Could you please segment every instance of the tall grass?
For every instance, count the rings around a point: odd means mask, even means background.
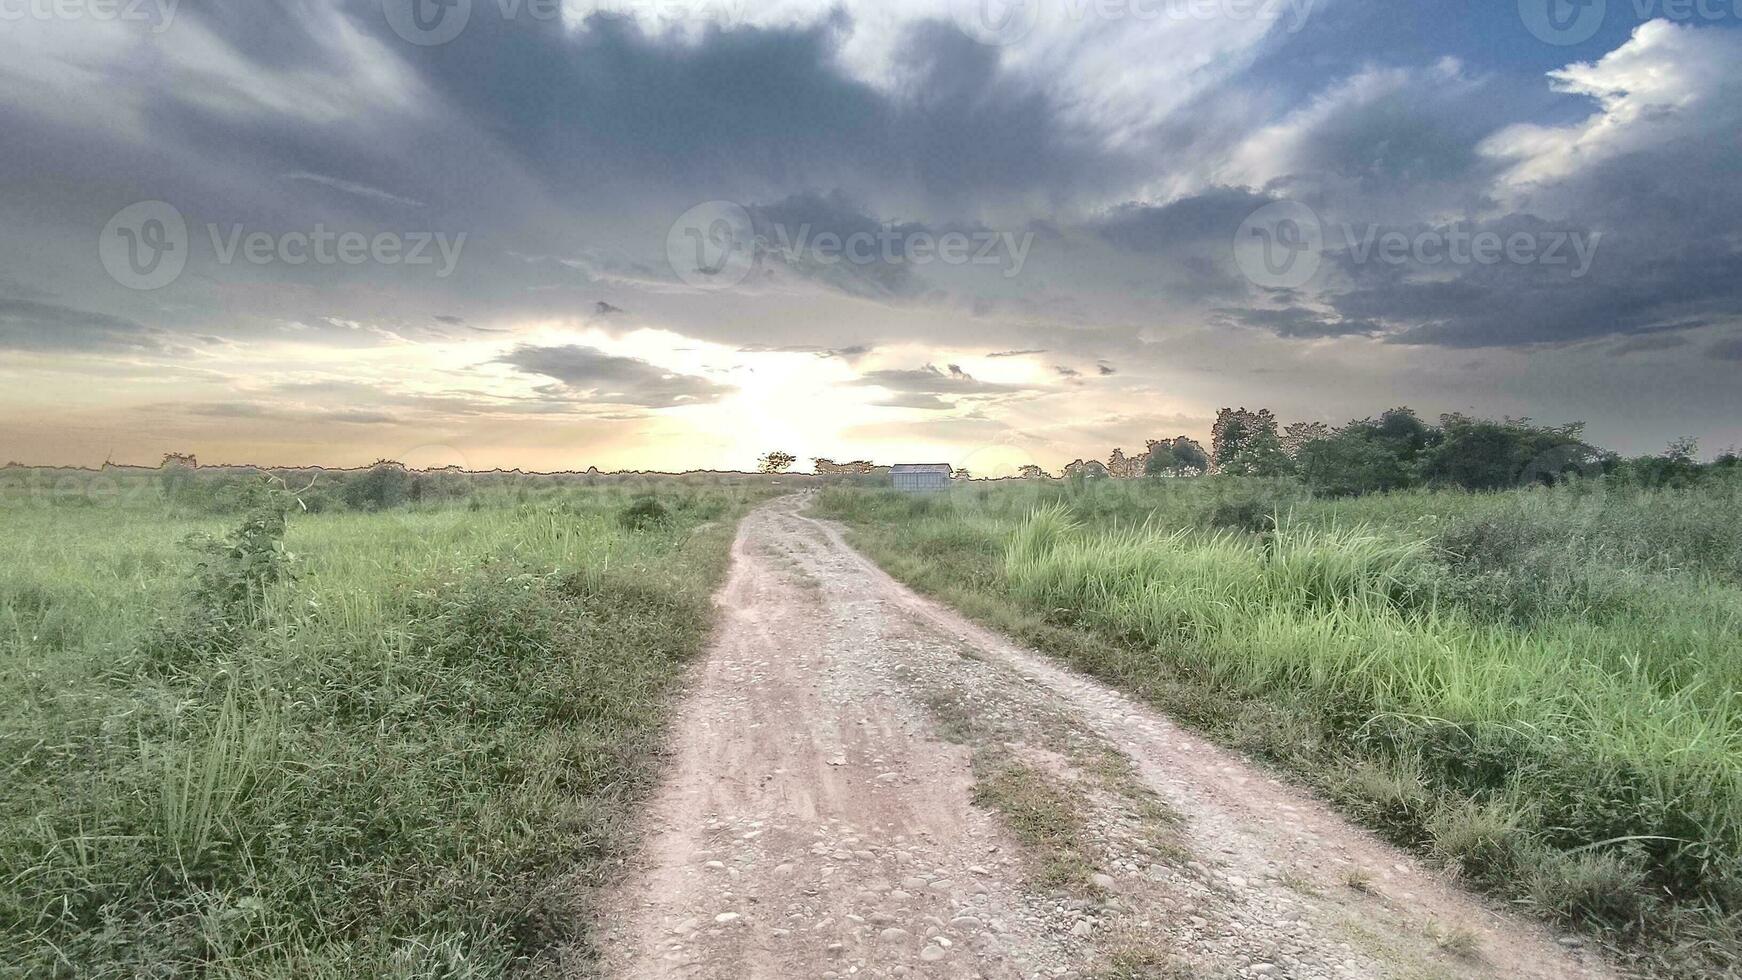
[[[852,522],[858,539],[897,574],[1008,627],[1229,740],[1295,768],[1399,840],[1436,854],[1467,876],[1667,969],[1698,976],[1736,968],[1742,947],[1732,921],[1742,903],[1742,582],[1737,486],[1723,482],[1683,491],[1618,491],[1590,485],[1498,495],[1421,492],[1334,502],[1309,501],[1285,486],[1214,480],[1078,487],[1012,485],[918,503],[867,492],[825,494],[821,509]],[[956,575],[935,543],[959,539],[971,528],[978,553],[1003,545],[995,577]],[[1263,534],[1248,530],[1253,511],[1269,511]]]
[[[0,974],[95,977],[485,977],[587,970],[589,899],[625,858],[630,810],[652,785],[669,697],[685,663],[702,645],[736,517],[764,491],[655,484],[630,488],[564,488],[523,499],[513,485],[465,500],[376,512],[292,513],[283,544],[291,578],[270,584],[216,634],[209,629],[211,577],[194,566],[212,555],[180,545],[190,534],[225,535],[241,516],[190,516],[144,495],[110,506],[18,506],[0,519],[0,838]],[[620,519],[637,495],[655,493],[668,519],[637,529]]]

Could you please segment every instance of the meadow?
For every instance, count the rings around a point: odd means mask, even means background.
[[[367,473],[379,486],[184,473],[101,475],[61,473],[16,483],[0,506],[0,975],[43,977],[478,977],[587,973],[594,953],[586,930],[592,897],[621,864],[632,839],[627,818],[655,781],[661,733],[684,666],[703,646],[738,516],[772,491],[763,480],[452,478],[438,494],[399,474]]]
[[[1668,490],[1600,478],[1498,493],[1426,489],[1317,500],[1296,481],[1237,478],[1006,481],[958,486],[930,497],[848,487],[823,491],[816,512],[848,523],[854,542],[901,579],[1148,701],[1306,782],[1395,841],[1433,857],[1476,887],[1590,937],[1651,974],[1712,977],[1742,970],[1742,556],[1742,481],[1734,470]]]

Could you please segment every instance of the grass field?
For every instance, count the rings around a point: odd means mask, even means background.
[[[736,518],[768,489],[750,485],[546,485],[536,493],[502,482],[438,504],[365,512],[305,513],[281,494],[244,490],[221,507],[177,508],[154,486],[9,498],[0,522],[0,951],[0,975],[87,977],[483,977],[532,975],[589,964],[588,901],[625,855],[627,814],[650,787],[669,694],[710,627],[709,594],[722,574]],[[209,535],[216,543],[187,547],[188,535]]]
[[[1742,521],[1742,483],[1732,475],[1682,490],[1614,489],[1599,481],[1499,494],[1426,491],[1315,501],[1292,483],[1231,479],[1017,482],[961,487],[931,498],[849,488],[825,491],[818,512],[850,523],[856,541],[895,575],[1147,699],[1229,742],[1291,770],[1391,837],[1429,854],[1504,899],[1591,934],[1651,970],[1703,977],[1738,969],[1742,943],[1735,917],[1742,908]]]

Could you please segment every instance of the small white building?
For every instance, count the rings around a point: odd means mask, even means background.
[[[948,464],[896,464],[891,469],[892,485],[894,489],[906,492],[933,492],[946,490],[950,482],[952,467]]]

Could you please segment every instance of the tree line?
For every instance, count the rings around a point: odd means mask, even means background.
[[[1471,490],[1495,490],[1536,483],[1553,484],[1574,476],[1624,475],[1652,485],[1677,485],[1693,481],[1704,471],[1736,468],[1739,459],[1733,450],[1704,465],[1697,460],[1697,444],[1691,439],[1676,440],[1663,453],[1630,458],[1592,445],[1583,439],[1583,422],[1551,427],[1525,418],[1481,419],[1454,412],[1440,416],[1437,425],[1423,420],[1411,408],[1401,407],[1334,428],[1318,421],[1281,425],[1273,411],[1224,408],[1217,415],[1209,450],[1187,436],[1148,441],[1145,453],[1131,457],[1116,448],[1106,462],[1078,459],[1064,469],[1066,478],[1190,477],[1209,474],[1298,479],[1318,494],[1353,495],[1428,486],[1458,487]],[[1050,475],[1032,465],[1021,474],[1032,479]]]

